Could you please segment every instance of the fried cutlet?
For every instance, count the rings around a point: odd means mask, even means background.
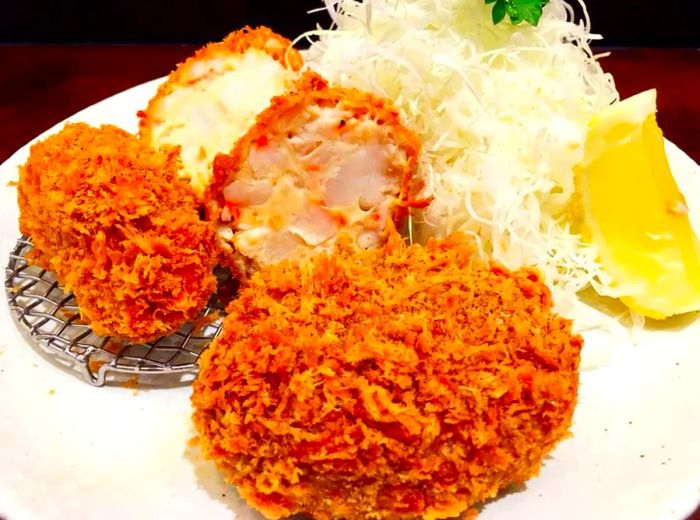
[[[303,512],[318,520],[341,519],[433,519],[475,515],[475,505],[538,474],[543,459],[568,432],[577,396],[581,337],[572,333],[570,322],[553,314],[551,294],[538,273],[529,268],[512,272],[497,263],[478,260],[463,234],[408,247],[394,235],[382,249],[358,251],[346,237],[333,253],[317,255],[305,266],[289,260],[258,270],[228,309],[221,336],[203,354],[192,396],[199,445],[205,456],[214,460],[227,479],[253,507],[272,519]]]
[[[147,341],[173,332],[186,322],[195,318],[217,286],[212,271],[217,258],[213,227],[199,218],[196,197],[187,183],[178,176],[180,164],[177,149],[154,150],[136,137],[110,124],[96,129],[83,123],[66,125],[63,130],[32,146],[29,159],[21,168],[18,189],[21,232],[32,238],[34,249],[31,261],[54,273],[67,290],[73,290],[83,320],[99,335],[114,336],[136,342]]]

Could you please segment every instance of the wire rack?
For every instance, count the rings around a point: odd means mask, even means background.
[[[6,272],[6,292],[11,313],[19,329],[31,343],[55,362],[79,375],[93,386],[136,380],[139,385],[166,386],[189,384],[196,374],[198,358],[209,342],[219,334],[222,324],[220,315],[221,305],[214,300],[201,312],[201,319],[183,327],[176,333],[145,344],[133,344],[112,338],[96,335],[89,326],[82,322],[74,296],[64,291],[53,274],[27,262],[27,255],[32,249],[31,239],[21,237],[10,254]]]

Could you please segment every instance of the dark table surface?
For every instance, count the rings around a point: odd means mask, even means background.
[[[176,63],[190,55],[198,47],[187,45],[0,45],[0,70],[4,71],[0,79],[0,163],[38,134],[79,110],[120,91],[168,73]],[[659,92],[659,123],[666,136],[689,154],[695,161],[700,162],[700,49],[616,49],[602,62],[605,69],[614,75],[619,90],[623,98],[654,86]],[[688,519],[700,520],[700,508]]]
[[[127,88],[168,73],[176,63],[190,55],[196,47],[188,45],[0,45],[0,70],[4,71],[0,79],[0,163],[36,135],[80,109]],[[603,62],[604,68],[613,73],[622,96],[627,96],[655,86],[659,92],[659,121],[665,135],[688,153],[694,160],[700,161],[700,50],[686,49],[616,49]]]

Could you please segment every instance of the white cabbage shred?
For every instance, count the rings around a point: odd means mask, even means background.
[[[578,290],[603,279],[594,249],[570,229],[575,166],[582,158],[587,124],[593,114],[619,99],[611,76],[603,72],[588,44],[598,36],[590,34],[587,19],[575,23],[573,8],[562,0],[550,0],[537,27],[510,24],[507,20],[494,27],[490,6],[479,0],[324,0],[334,24],[331,30],[319,30],[303,35],[312,42],[306,56],[309,66],[334,83],[365,89],[392,99],[402,114],[404,123],[418,133],[422,141],[421,171],[433,203],[415,225],[419,240],[460,230],[476,238],[482,254],[496,259],[510,268],[537,265],[551,288],[558,312],[571,316]]]

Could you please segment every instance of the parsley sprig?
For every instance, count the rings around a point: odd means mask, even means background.
[[[542,15],[543,7],[549,3],[549,0],[485,0],[486,4],[493,4],[492,15],[493,23],[497,24],[504,20],[507,13],[512,24],[517,25],[525,21],[536,27]]]

